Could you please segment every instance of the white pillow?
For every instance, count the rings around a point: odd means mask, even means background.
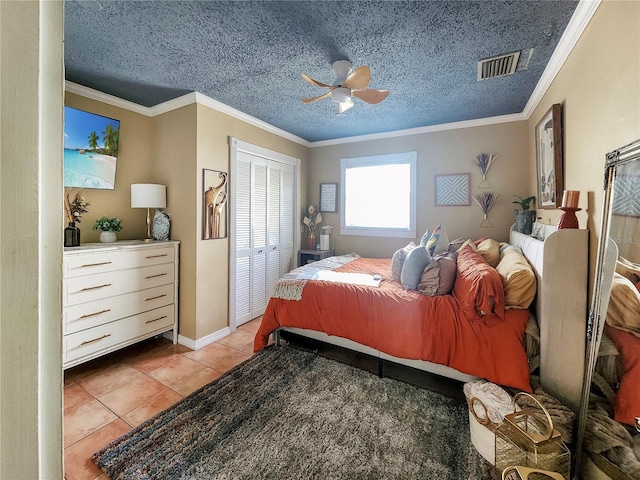
[[[416,247],[413,241],[404,247],[399,249],[394,253],[392,257],[391,266],[392,276],[393,280],[400,282],[401,280],[401,274],[404,262],[408,253]]]

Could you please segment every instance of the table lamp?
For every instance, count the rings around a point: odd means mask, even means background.
[[[144,241],[152,241],[151,230],[152,221],[150,211],[151,208],[166,208],[166,185],[150,184],[131,184],[131,208],[147,208],[147,215],[146,219],[147,229],[147,236]]]

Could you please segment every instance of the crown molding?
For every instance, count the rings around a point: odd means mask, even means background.
[[[97,90],[65,80],[65,91],[91,99],[150,117],[154,117],[195,103],[203,105],[286,139],[307,147],[311,146],[311,142],[242,112],[198,92],[192,92],[151,107],[146,107]]]
[[[456,122],[435,125],[402,130],[357,136],[321,141],[311,142],[310,147],[319,147],[350,143],[383,139],[437,132],[451,130],[476,127],[527,120],[528,118],[521,113],[513,114]]]
[[[570,20],[568,25],[550,59],[524,109],[523,114],[529,119],[540,102],[582,34],[590,21],[602,0],[581,0],[576,8]]]
[[[104,93],[94,89],[74,83],[69,81],[65,81],[65,91],[71,93],[75,94],[107,104],[147,116],[152,116],[149,108],[120,98],[109,94]]]

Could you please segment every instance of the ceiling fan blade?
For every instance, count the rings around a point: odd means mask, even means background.
[[[354,103],[352,99],[347,100],[349,101],[343,102],[338,104],[338,113],[343,113],[354,106]]]
[[[342,86],[345,88],[356,89],[365,89],[369,85],[371,76],[369,67],[365,66],[360,66],[349,75],[344,82]]]
[[[306,80],[309,83],[316,86],[321,87],[333,89],[334,87],[330,85],[328,85],[313,79],[307,75],[303,73],[302,74],[302,78]]]
[[[316,101],[325,98],[329,97],[331,94],[331,92],[327,92],[327,93],[316,97],[308,98],[303,98],[302,101],[303,103],[308,104]]]
[[[389,90],[380,90],[369,89],[365,90],[352,90],[352,95],[370,104],[377,104],[381,102],[386,99],[389,94]]]

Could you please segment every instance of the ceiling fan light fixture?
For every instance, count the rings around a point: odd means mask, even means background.
[[[332,100],[336,103],[343,103],[351,101],[351,90],[347,88],[339,87],[332,90],[331,95]]]

